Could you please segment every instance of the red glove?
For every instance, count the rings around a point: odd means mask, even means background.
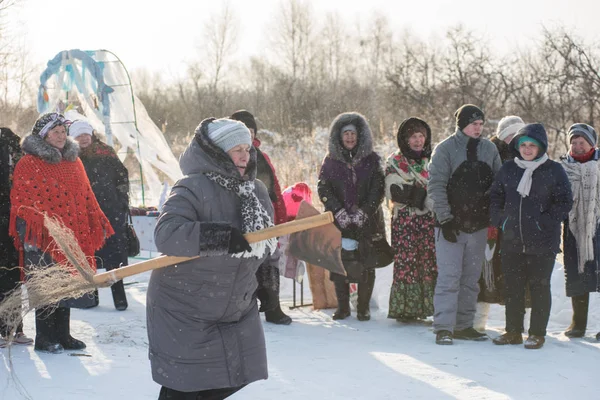
[[[488,244],[492,244],[496,242],[498,238],[498,228],[493,226],[490,226],[489,228],[488,226],[487,239]]]

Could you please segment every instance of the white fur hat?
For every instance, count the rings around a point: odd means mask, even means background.
[[[524,122],[520,117],[516,116],[507,116],[502,118],[498,124],[496,134],[500,140],[504,140],[508,137],[515,134],[520,129],[525,126]]]
[[[69,128],[68,132],[70,137],[74,139],[79,136],[83,134],[87,134],[92,135],[93,133],[93,128],[88,122],[81,120],[75,120],[69,127]]]

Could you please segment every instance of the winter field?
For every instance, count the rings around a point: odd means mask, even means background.
[[[562,333],[570,322],[571,312],[570,299],[565,297],[562,266],[557,262],[553,277],[553,305],[546,345],[540,350],[526,350],[521,346],[495,346],[490,341],[481,343],[458,341],[452,346],[435,346],[431,325],[426,323],[404,324],[386,318],[392,266],[379,270],[372,302],[373,320],[359,323],[354,316],[338,323],[330,318],[333,310],[313,311],[309,306],[288,311],[295,321],[289,327],[264,323],[269,361],[269,379],[252,384],[231,398],[236,399],[446,399],[598,399],[597,374],[600,363],[600,342],[595,342],[595,335],[600,329],[600,299],[591,295],[590,319],[587,338],[569,340]],[[145,326],[145,302],[148,273],[125,280],[130,307],[126,312],[114,310],[109,289],[100,289],[100,307],[88,310],[73,310],[72,329],[74,336],[85,341],[89,347],[83,351],[52,355],[34,352],[33,347],[12,346],[13,376],[10,372],[7,348],[0,351],[0,400],[35,399],[46,400],[157,399],[159,387],[152,381],[147,356],[147,340]],[[501,334],[504,323],[503,307],[491,306],[487,332],[492,337]],[[292,281],[282,278],[282,300],[287,305],[291,305]],[[34,336],[33,315],[27,315],[24,329],[29,336]],[[310,295],[306,284],[305,302]]]

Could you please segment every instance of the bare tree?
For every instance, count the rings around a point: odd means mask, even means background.
[[[209,72],[210,82],[210,88],[213,93],[217,91],[238,44],[239,20],[231,8],[229,1],[223,4],[221,9],[217,15],[211,15],[204,25],[204,31],[202,47],[205,54],[205,60],[204,64]]]
[[[313,35],[313,23],[312,10],[309,3],[304,0],[287,0],[281,4],[277,18],[274,34],[271,39],[272,45],[273,61],[281,66],[282,74],[278,83],[279,89],[284,91],[284,99],[288,106],[285,114],[280,116],[287,127],[298,127],[310,130],[313,122],[310,106],[307,101],[306,93],[310,83],[308,79],[314,58]]]
[[[31,61],[29,53],[23,41],[16,35],[8,30],[5,24],[13,7],[19,4],[19,0],[0,0],[0,119],[4,125],[10,125],[18,131],[23,127],[29,128],[37,115],[34,102],[34,97],[37,88],[34,82],[34,71],[39,67]]]

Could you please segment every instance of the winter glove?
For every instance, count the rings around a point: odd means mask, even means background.
[[[360,209],[358,209],[351,217],[353,222],[357,227],[362,228],[366,223],[368,219],[368,215],[365,213]]]
[[[235,253],[240,253],[245,251],[250,252],[252,251],[252,248],[239,229],[232,227],[231,229],[230,236],[228,253],[232,254]]]
[[[341,208],[335,215],[335,219],[339,226],[343,229],[347,228],[352,222],[352,220],[347,212],[344,208]]]
[[[405,204],[410,205],[409,202],[411,202],[412,196],[413,190],[414,192],[415,187],[411,185],[404,185],[404,187],[400,187],[399,185],[393,184],[390,187],[391,198],[393,202],[401,204]]]
[[[447,221],[441,225],[442,234],[443,234],[445,240],[452,243],[456,243],[457,241],[457,236],[459,233],[457,229],[455,228],[454,224],[454,220],[450,220],[448,221]]]
[[[488,226],[487,239],[487,245],[485,251],[485,257],[488,262],[492,260],[494,255],[495,250],[498,237],[498,228],[496,227],[490,226],[489,228]]]
[[[419,186],[409,185],[404,185],[402,188],[398,185],[394,184],[390,186],[390,192],[393,202],[401,204],[405,204],[411,207],[415,207],[423,211],[425,201],[427,194],[427,190]]]
[[[411,203],[410,205],[419,209],[419,210],[423,210],[424,208],[425,202],[427,195],[427,191],[426,189],[422,187],[414,186],[414,188],[411,194]]]
[[[553,226],[555,226],[555,223],[551,216],[548,212],[544,212],[540,214],[539,223],[540,227],[542,230],[547,229],[552,229]]]

